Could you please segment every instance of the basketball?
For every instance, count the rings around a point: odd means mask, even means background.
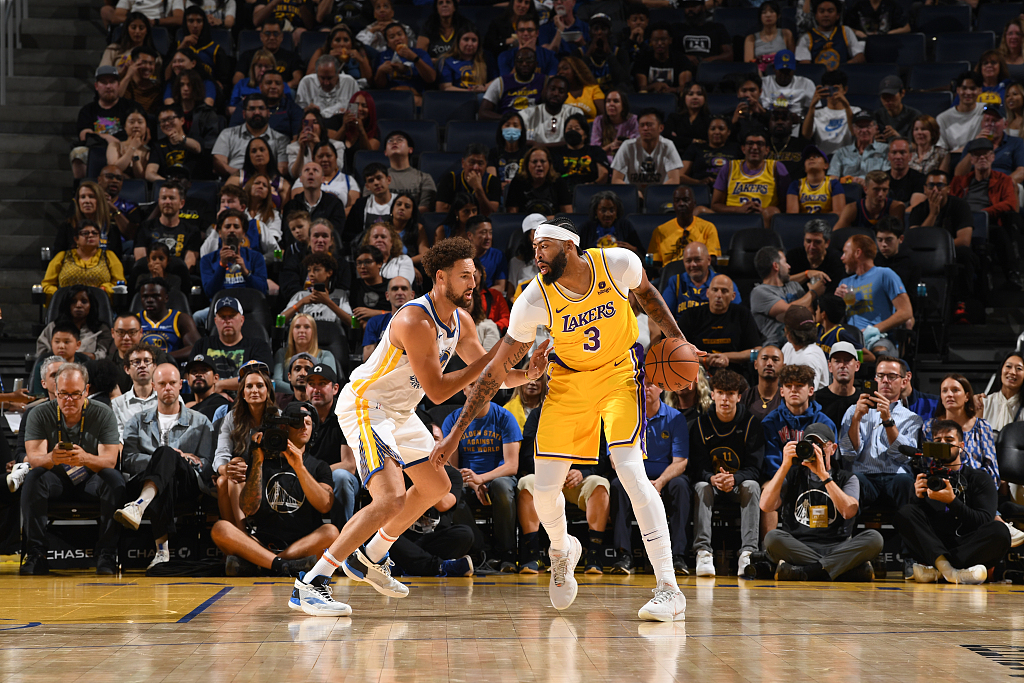
[[[648,350],[645,360],[645,372],[650,381],[664,390],[677,391],[684,389],[697,379],[699,371],[699,361],[691,346],[679,339],[673,338],[667,338],[655,344]]]

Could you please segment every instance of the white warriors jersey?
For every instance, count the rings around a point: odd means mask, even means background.
[[[355,400],[363,400],[379,404],[387,411],[405,413],[414,411],[424,396],[424,392],[411,367],[406,353],[392,344],[390,338],[390,329],[394,316],[381,335],[381,340],[368,360],[353,371],[350,376],[350,381],[344,390],[353,392]],[[454,314],[451,326],[441,321],[428,294],[405,303],[400,310],[412,306],[421,307],[434,321],[440,365],[442,372],[455,352],[461,333],[458,311]]]

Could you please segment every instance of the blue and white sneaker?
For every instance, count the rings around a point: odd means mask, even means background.
[[[296,579],[292,598],[289,602],[290,608],[297,592],[301,611],[312,616],[344,617],[352,615],[352,610],[349,605],[333,599],[330,578],[325,576],[317,576],[308,584],[301,579]]]
[[[288,603],[288,607],[293,610],[300,611],[302,610],[298,588],[293,586],[293,589]],[[301,581],[304,577],[306,572],[300,572],[298,581]]]
[[[409,588],[391,576],[391,567],[395,565],[387,554],[379,563],[374,563],[369,560],[361,547],[356,550],[341,564],[346,575],[352,580],[365,582],[369,584],[380,593],[389,597],[402,598],[409,594]]]
[[[446,577],[469,577],[474,575],[474,566],[471,557],[467,555],[462,557],[454,559],[446,560],[441,563],[441,570],[439,576]]]

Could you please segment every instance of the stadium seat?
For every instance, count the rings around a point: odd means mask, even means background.
[[[759,9],[751,7],[715,7],[713,21],[722,24],[731,36],[740,36],[744,37],[753,33],[759,29]]]
[[[927,297],[918,297],[916,317],[919,324],[930,326],[939,349],[945,347],[951,309],[951,283],[954,266],[954,246],[951,234],[943,228],[929,227],[918,227],[905,233],[902,249],[907,251],[915,264],[920,268],[921,278],[927,289]]]
[[[189,301],[189,297],[179,288],[173,288],[168,289],[168,308],[181,311],[191,315],[191,307]],[[131,302],[129,309],[132,313],[138,314],[143,310],[143,306],[140,293],[136,292]]]
[[[415,115],[415,102],[413,92],[401,90],[371,90],[370,93],[374,99],[378,119],[391,118],[395,119],[402,118],[412,119]],[[388,112],[399,113],[409,113],[408,117],[386,116]]]
[[[363,150],[359,150],[354,154],[352,174],[356,176],[360,183],[364,182],[363,174],[363,170],[369,163],[382,163],[385,167],[389,167],[389,162],[385,154],[381,151]]]
[[[739,103],[737,96],[734,94],[709,94],[707,98],[708,106],[711,114],[731,114],[736,108]]]
[[[854,183],[843,184],[843,189],[847,204],[854,203],[863,197],[863,188],[860,184]]]
[[[1010,81],[1024,81],[1024,64],[1019,65],[1006,65],[1010,76]]]
[[[1000,479],[1015,484],[1024,484],[1024,422],[1011,422],[1003,427],[996,439],[997,456]]]
[[[699,217],[715,225],[722,248],[723,254],[728,253],[728,247],[731,243],[732,236],[742,230],[758,228],[764,231],[764,222],[759,214],[722,214],[704,213]]]
[[[952,94],[949,92],[909,92],[904,96],[903,103],[905,106],[917,109],[922,113],[934,117],[952,106]]]
[[[901,66],[909,66],[926,62],[926,41],[923,33],[908,33],[906,34],[880,35],[868,35],[866,42],[865,53],[867,62],[872,64],[883,63],[895,64]]]
[[[874,230],[865,228],[855,227],[848,227],[834,231],[830,243],[829,249],[837,253],[841,253],[845,243],[852,235],[864,235],[874,240],[875,235]]]
[[[986,247],[989,233],[988,224],[988,213],[981,211],[972,211],[972,221],[973,227],[971,244],[971,248],[977,253],[982,252]]]
[[[934,57],[935,62],[962,60],[967,60],[973,65],[978,61],[982,53],[993,48],[995,41],[995,34],[989,31],[984,32],[946,33],[938,36],[935,42]]]
[[[906,87],[911,90],[918,90],[922,91],[937,90],[949,91],[953,80],[961,73],[971,68],[970,63],[965,61],[956,61],[947,63],[928,63],[915,65],[910,68]]]
[[[249,288],[232,288],[219,291],[211,299],[211,310],[216,311],[216,302],[226,297],[234,297],[242,304],[245,320],[242,326],[242,336],[261,339],[270,344],[271,340],[269,332],[272,328],[273,320],[268,303],[264,294],[257,290]]]
[[[515,254],[509,253],[509,249],[513,242],[513,237],[517,232],[521,233],[522,229],[522,222],[525,217],[523,214],[505,213],[492,213],[489,217],[492,227],[493,234],[492,241],[492,246],[506,253],[509,258]],[[514,241],[518,244],[518,239]]]
[[[433,5],[429,4],[416,5],[410,4],[396,4],[394,8],[394,20],[406,24],[419,34],[421,26],[427,17]]]
[[[834,227],[838,220],[838,216],[834,213],[820,214],[783,214],[779,213],[772,220],[772,230],[779,235],[785,250],[801,247],[803,243],[804,228],[808,221],[815,219],[825,220],[830,226]]]
[[[848,93],[846,97],[851,106],[867,110],[868,112],[872,112],[881,107],[880,99],[876,89],[876,94],[860,94]]]
[[[438,212],[431,212],[429,213],[421,213],[420,218],[428,237],[428,241],[433,241],[433,236],[439,226],[443,223],[446,213]]]
[[[438,186],[442,177],[450,171],[461,171],[461,154],[451,153],[433,152],[420,155],[418,167],[420,171],[426,173],[432,177]]]
[[[644,197],[644,213],[661,215],[667,213],[672,213],[675,211],[671,207],[674,192],[677,186],[673,185],[661,185],[653,184],[647,186]],[[694,189],[701,186],[690,186]],[[670,205],[666,211],[665,205]]]
[[[732,235],[727,253],[730,255],[728,271],[731,277],[735,280],[745,280],[758,279],[754,263],[755,254],[764,246],[774,246],[781,249],[784,245],[778,234],[771,230],[766,230],[761,226],[741,230]]]
[[[623,204],[625,214],[638,212],[638,199],[636,189],[633,185],[611,185],[581,184],[574,187],[573,210],[579,213],[589,214],[591,198],[600,191],[611,191],[618,195]]]
[[[216,207],[218,203],[217,194],[220,188],[220,184],[216,181],[201,181],[197,180],[192,182],[186,194],[187,197],[201,200],[212,208]]]
[[[638,114],[641,110],[652,107],[661,111],[666,119],[677,110],[677,100],[676,96],[665,93],[632,93],[627,96],[631,113]]]
[[[391,131],[400,130],[411,136],[413,140],[413,154],[420,154],[440,151],[438,132],[438,126],[436,122],[427,120],[401,119],[387,119],[378,121],[382,143]]]
[[[967,32],[971,31],[971,7],[965,4],[939,5],[923,6],[919,8],[913,30],[932,36],[946,33]]]
[[[248,51],[259,49],[263,46],[257,30],[241,30],[238,35],[238,56]],[[283,33],[282,48],[290,51],[294,49],[291,32],[286,31]]]
[[[88,287],[89,291],[93,299],[98,303],[98,315],[100,321],[112,327],[114,320],[114,314],[110,297],[105,291],[97,287]],[[63,301],[68,295],[70,291],[70,287],[61,287],[53,295],[47,308],[44,323],[48,324],[55,321]]]
[[[233,36],[230,29],[220,28],[211,28],[211,36],[215,43],[219,45],[224,55],[233,57],[235,53]]]
[[[733,62],[715,61],[717,62],[703,62],[698,68],[696,81],[704,86],[709,91],[727,92],[731,93],[735,91],[739,79],[745,75],[757,73],[756,65]]]
[[[342,373],[348,375],[348,342],[345,330],[343,330],[338,322],[330,320],[316,320],[318,347],[330,351],[334,356],[339,366],[337,370],[340,378],[344,381]]]
[[[468,144],[475,143],[485,144],[489,149],[495,147],[498,128],[498,121],[466,121],[452,127],[446,133],[445,149],[450,152],[461,153]]]
[[[481,37],[486,34],[492,22],[501,16],[504,12],[504,8],[488,5],[472,5],[468,3],[461,3],[458,8],[458,12],[476,26],[481,33]]]
[[[848,93],[870,95],[877,99],[878,95],[880,82],[887,76],[899,76],[899,68],[894,64],[845,64],[842,69],[848,78]]]
[[[124,179],[119,197],[125,201],[135,204],[143,204],[149,202],[147,190],[148,188],[146,181],[141,179]]]
[[[461,92],[425,91],[423,95],[423,103],[421,115],[422,120],[435,121],[440,128],[445,128],[451,121],[475,121],[478,104],[477,94],[469,92]]]
[[[712,195],[710,187],[705,185],[690,186],[694,197],[694,202],[696,206],[710,206],[711,198]]]
[[[161,55],[165,55],[169,53],[171,49],[171,39],[166,27],[160,26],[155,26],[151,28],[151,33],[155,47]]]
[[[661,225],[673,219],[673,216],[664,214],[634,214],[627,215],[627,220],[631,223],[640,238],[640,242],[644,250],[648,250],[652,236],[657,228]]]
[[[976,31],[990,31],[1000,37],[1008,22],[1020,16],[1021,8],[1017,3],[993,3],[979,4],[977,11],[977,18]]]
[[[681,274],[685,271],[685,266],[684,262],[681,258],[663,266],[657,285],[659,291],[664,292],[673,276]]]
[[[819,84],[826,70],[824,66],[817,64],[806,64],[798,63],[795,70],[795,74],[809,79],[815,84]]]
[[[303,65],[307,65],[310,60],[317,49],[324,47],[326,41],[329,34],[325,34],[317,31],[305,31],[300,38],[298,53]]]

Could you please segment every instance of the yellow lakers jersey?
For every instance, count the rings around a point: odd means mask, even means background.
[[[730,162],[726,206],[740,206],[749,202],[756,202],[763,207],[775,206],[777,197],[775,175],[774,171],[776,161],[765,161],[760,171],[753,175],[749,175],[743,171],[744,162],[740,160]]]
[[[637,320],[628,303],[628,291],[619,291],[610,275],[603,249],[588,249],[583,257],[592,270],[590,289],[581,297],[576,298],[557,283],[550,285],[544,283],[540,274],[537,279],[548,312],[553,343],[551,360],[571,370],[584,371],[595,370],[620,359],[637,342],[639,331]]]
[[[819,185],[813,186],[806,177],[799,181],[798,199],[800,207],[800,213],[832,213],[832,198],[831,183],[833,178],[826,175]]]

